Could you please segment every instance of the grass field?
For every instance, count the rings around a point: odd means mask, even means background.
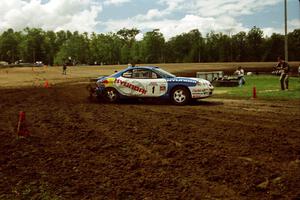
[[[281,100],[296,99],[300,99],[300,77],[289,77],[289,90],[282,91],[280,88],[279,76],[267,75],[260,75],[256,76],[247,76],[245,85],[241,87],[215,87],[215,96],[222,98],[243,98],[248,99],[253,97],[253,89],[255,86],[256,90],[257,98],[264,99],[276,99]]]

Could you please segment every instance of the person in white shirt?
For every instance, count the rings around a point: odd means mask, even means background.
[[[239,84],[240,87],[245,84],[244,71],[240,65],[235,72],[234,74],[238,76]]]

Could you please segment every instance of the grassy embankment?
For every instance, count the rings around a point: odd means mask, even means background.
[[[253,87],[257,88],[256,89],[256,94],[257,98],[262,99],[270,100],[274,99],[281,100],[286,100],[293,99],[295,100],[300,99],[300,77],[289,77],[289,90],[281,91],[280,86],[279,76],[267,75],[255,75],[253,76],[246,76],[246,84],[241,87],[215,87],[215,97],[226,98],[241,98],[248,99],[253,97]]]

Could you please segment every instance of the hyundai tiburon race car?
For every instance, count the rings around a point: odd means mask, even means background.
[[[197,99],[206,98],[212,95],[213,87],[209,81],[199,78],[176,77],[176,76],[158,67],[142,66],[138,66],[134,67],[129,67],[121,71],[115,73],[111,75],[97,78],[96,87],[94,91],[96,95],[99,99],[104,99],[110,102],[115,102],[123,98],[151,98],[170,99],[175,105],[183,105],[187,103],[192,99]]]

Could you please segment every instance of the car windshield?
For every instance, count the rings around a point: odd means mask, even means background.
[[[159,75],[165,78],[172,78],[176,77],[176,76],[160,68],[156,68],[155,71],[158,71],[156,72],[160,74]]]

